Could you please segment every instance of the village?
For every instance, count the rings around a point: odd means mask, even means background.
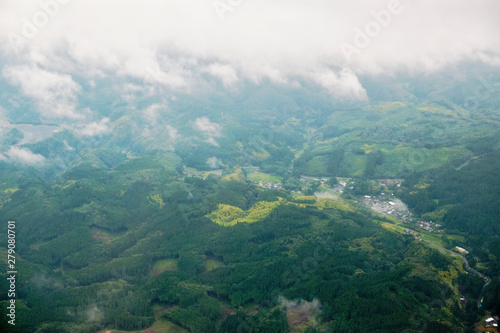
[[[394,197],[394,194],[381,193],[380,195],[374,197],[366,195],[362,201],[362,205],[382,214],[391,216],[404,222],[413,222],[412,216],[407,207],[403,202],[398,199]],[[421,224],[427,228],[432,228],[426,224]]]
[[[371,209],[376,212],[393,218],[403,222],[406,226],[404,232],[422,240],[422,236],[418,229],[433,234],[443,234],[442,226],[432,221],[415,220],[408,208],[402,201],[395,197],[391,190],[396,187],[401,187],[402,179],[380,179],[376,181],[380,187],[384,191],[377,195],[367,195],[361,196],[358,202],[360,206]],[[322,189],[314,195],[321,195],[325,189],[331,198],[338,197],[346,190],[353,189],[355,185],[354,181],[348,178],[334,178],[332,179],[315,177],[301,176],[299,180],[303,185],[302,190],[290,190],[291,193],[302,195],[305,190],[313,186],[321,187]],[[252,179],[260,188],[279,190],[284,188],[281,178],[264,173],[259,172],[257,167],[252,167],[252,173],[258,176]],[[186,176],[192,176],[196,175],[200,176],[204,179],[210,174],[221,176],[223,170],[216,170],[201,172],[197,172],[196,169],[187,168]],[[466,255],[470,252],[459,246],[455,246],[454,251],[462,255]]]
[[[263,188],[270,189],[282,189],[282,183],[277,183],[267,182],[259,181],[258,185]]]
[[[498,331],[498,316],[493,316],[495,317],[489,317],[484,320],[484,324],[476,327],[475,331],[478,332],[493,333],[497,333]]]
[[[354,202],[361,206],[390,217],[401,222],[400,231],[412,236],[418,240],[431,243],[450,253],[454,252],[463,259],[466,270],[484,278],[486,285],[490,282],[489,278],[470,267],[465,257],[469,254],[468,250],[461,246],[443,248],[444,244],[437,244],[436,237],[443,237],[444,233],[441,225],[432,221],[427,221],[415,219],[405,203],[400,200],[392,192],[403,184],[401,179],[379,179],[371,182],[382,191],[375,195],[358,195],[354,196]],[[340,198],[343,193],[355,193],[356,182],[349,178],[332,178],[301,176],[299,180],[301,185],[299,191],[298,187],[293,190],[287,189],[291,193],[299,195],[309,192],[319,197],[327,197],[335,200]],[[279,190],[285,189],[281,177],[261,172],[258,167],[248,167],[247,172],[247,180],[252,182],[264,189]],[[488,316],[476,325],[475,332],[498,332],[498,316]],[[211,174],[222,176],[222,170],[215,170],[199,172],[195,169],[186,168],[185,175],[190,176],[197,176],[205,179]],[[459,295],[460,307],[465,308],[470,300],[464,295]],[[483,304],[483,298],[477,301],[480,308]],[[478,261],[477,256],[473,256]]]

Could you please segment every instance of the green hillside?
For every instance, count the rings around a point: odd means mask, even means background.
[[[3,146],[0,173],[0,216],[3,221],[16,221],[16,327],[7,326],[7,294],[0,296],[2,332],[126,332],[399,332],[468,332],[487,315],[499,314],[498,211],[498,110],[490,103],[472,111],[453,107],[445,90],[440,98],[431,94],[417,99],[409,87],[401,100],[373,98],[373,102],[334,106],[328,98],[316,99],[314,91],[283,88],[258,89],[236,96],[216,96],[207,101],[211,108],[201,110],[202,100],[181,95],[169,104],[168,117],[157,117],[157,127],[140,131],[138,127],[147,125],[139,111],[112,113],[107,133],[89,138],[65,127],[50,137],[19,146],[43,157],[43,164],[23,164],[10,161],[9,145]],[[7,259],[8,238],[1,236],[0,253]],[[7,271],[0,273],[0,289],[8,291]],[[465,267],[456,246],[468,249]],[[272,101],[281,100],[283,112]]]

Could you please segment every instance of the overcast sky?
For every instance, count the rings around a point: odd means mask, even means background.
[[[44,118],[90,119],[93,111],[77,105],[77,96],[82,93],[82,86],[75,82],[75,77],[83,78],[91,87],[99,78],[137,79],[162,85],[173,92],[189,92],[201,82],[202,77],[213,77],[229,90],[236,89],[246,82],[258,83],[269,80],[273,83],[297,86],[303,82],[317,85],[335,97],[351,99],[365,99],[367,94],[357,78],[359,74],[385,75],[401,71],[409,73],[434,72],[464,60],[480,62],[500,68],[500,1],[496,0],[412,0],[365,0],[359,1],[313,0],[182,0],[40,0],[0,0],[0,7],[0,73],[9,84],[17,88],[24,97],[33,100],[38,111]]]

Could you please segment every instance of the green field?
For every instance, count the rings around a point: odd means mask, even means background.
[[[446,235],[447,238],[451,240],[456,240],[461,242],[465,242],[466,240],[464,236],[458,235]]]
[[[224,267],[225,266],[222,262],[215,260],[211,259],[207,259],[205,265],[207,271],[211,271],[215,269],[220,267]]]
[[[277,207],[282,204],[284,200],[280,198],[280,201],[271,202],[261,201],[256,203],[256,204],[246,211],[241,210],[240,208],[229,205],[221,204],[218,205],[218,209],[207,215],[208,218],[219,225],[227,227],[236,225],[238,223],[254,223],[266,217]]]
[[[203,171],[198,171],[197,169],[188,167],[185,167],[185,169],[186,173],[192,176],[197,177],[206,178],[211,174],[219,175],[220,176],[222,172],[222,170]]]
[[[430,234],[429,233],[420,231],[420,233],[423,239],[425,239],[437,244],[443,247],[447,246],[441,238],[434,235]]]
[[[246,169],[247,171],[247,180],[257,183],[262,182],[280,183],[282,179],[282,177],[271,175],[272,174],[258,172],[252,169]]]
[[[444,255],[447,256],[455,257],[448,252],[442,249],[442,248],[435,244],[426,242],[424,244],[438,251]]]
[[[186,333],[190,332],[164,319],[160,319],[155,321],[151,327],[145,330],[133,331],[111,330],[104,330],[98,332],[100,333]]]
[[[177,260],[175,259],[164,259],[166,260],[161,260],[156,262],[153,268],[151,273],[152,275],[156,275],[161,274],[159,273],[169,270],[173,270],[171,271],[177,270]]]

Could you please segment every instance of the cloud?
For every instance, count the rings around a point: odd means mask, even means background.
[[[110,130],[109,125],[110,119],[108,118],[104,118],[97,122],[94,122],[84,125],[83,128],[77,130],[77,133],[83,136],[93,136],[102,135],[108,133]]]
[[[201,117],[196,119],[194,126],[196,129],[204,133],[207,137],[206,142],[218,147],[220,145],[216,142],[215,138],[220,137],[221,135],[220,130],[221,132],[221,127],[220,125],[216,123],[212,123],[207,117]]]
[[[73,81],[71,76],[67,74],[63,74],[47,71],[34,66],[22,65],[24,66],[7,66],[2,70],[2,74],[10,84],[20,87],[22,94],[33,99],[37,103],[38,111],[46,118],[62,118],[79,119],[84,117],[76,111],[77,94],[81,91],[81,87]]]
[[[195,128],[203,132],[207,135],[213,137],[220,137],[221,126],[220,125],[216,123],[212,123],[207,117],[201,117],[196,119],[195,124]]]
[[[268,1],[264,0],[243,1],[223,14],[223,21],[213,5],[213,1],[197,0],[188,1],[124,0],[117,6],[113,0],[73,0],[64,5],[42,26],[38,27],[36,36],[26,39],[22,32],[43,9],[38,2],[3,0],[0,12],[0,49],[8,66],[3,72],[11,84],[22,86],[26,94],[39,101],[46,116],[76,117],[73,95],[79,92],[78,86],[70,80],[73,75],[83,76],[87,82],[99,77],[133,78],[150,85],[158,85],[175,91],[194,92],[207,74],[220,80],[225,88],[234,88],[235,84],[248,81],[257,84],[268,81],[285,85],[305,82],[317,85],[336,97],[363,100],[366,96],[356,77],[360,75],[391,75],[395,72],[424,73],[441,71],[464,60],[500,67],[499,19],[500,3],[496,0],[482,0],[478,2],[463,0],[420,1],[400,0],[311,1],[287,0]],[[58,104],[49,104],[38,91],[47,91],[58,100]],[[341,46],[348,44],[356,47],[357,51],[347,58]],[[33,78],[38,82],[53,82],[51,86],[26,83]],[[24,42],[15,51],[13,35]],[[390,12],[395,2],[398,9]],[[92,17],[92,24],[88,24],[88,17]]]
[[[338,74],[331,70],[327,69],[324,69],[311,74],[312,80],[325,89],[332,95],[341,98],[364,100],[368,98],[365,90],[360,83],[356,75],[352,71],[345,69]]]
[[[66,149],[70,151],[72,151],[76,150],[76,149],[68,144],[67,140],[63,140],[63,143]]]
[[[290,310],[295,310],[299,309],[303,311],[318,312],[321,310],[321,305],[319,300],[315,298],[310,302],[303,300],[289,300],[282,296],[278,296],[278,301],[282,307],[286,309],[287,311]]]
[[[41,163],[45,161],[45,157],[39,154],[35,154],[28,149],[12,146],[9,150],[5,155],[0,155],[0,160],[7,159],[11,161],[29,164],[36,164]]]
[[[236,71],[233,67],[229,65],[224,65],[219,63],[215,63],[210,65],[202,70],[217,78],[223,83],[224,87],[229,88],[239,81],[239,79]]]
[[[158,121],[159,115],[159,111],[163,106],[159,104],[156,103],[149,106],[145,109],[144,109],[142,114],[144,119],[147,121],[148,125],[156,125]]]
[[[177,129],[176,129],[170,125],[167,125],[167,129],[169,136],[171,140],[176,140],[180,137],[179,136]]]
[[[135,125],[139,131],[139,127],[142,130],[141,135],[144,137],[158,141],[158,140],[162,142],[162,144],[169,140],[173,141],[177,140],[180,136],[177,129],[170,125],[166,123],[166,117],[162,117],[169,111],[168,105],[164,102],[162,103],[155,103],[142,110],[142,117],[145,122],[144,124],[135,124]]]
[[[206,164],[212,169],[216,169],[222,166],[223,165],[221,160],[219,158],[215,157],[212,157],[207,159]]]
[[[210,143],[210,144],[215,146],[220,147],[220,146],[216,140],[212,137],[210,137],[205,141],[209,143]]]
[[[289,314],[293,314],[294,318],[296,316],[301,318],[305,322],[311,320],[316,321],[315,317],[321,313],[321,304],[319,300],[315,298],[310,302],[303,300],[289,300],[282,296],[278,296],[278,301],[283,309]]]
[[[1,118],[0,119],[0,140],[3,140],[4,136],[10,131],[12,127],[8,121]],[[0,106],[0,108],[0,118],[1,116],[1,112],[2,110]]]
[[[102,311],[96,306],[98,305],[92,304],[94,305],[90,305],[86,312],[86,316],[87,322],[95,322],[100,323],[104,319],[104,315]]]
[[[124,66],[118,70],[118,73],[141,79],[142,83],[159,84],[174,89],[183,89],[187,88],[190,75],[189,63],[185,63],[183,58],[171,58],[158,54],[151,50],[143,50],[143,54],[139,53],[135,56],[125,60]]]

